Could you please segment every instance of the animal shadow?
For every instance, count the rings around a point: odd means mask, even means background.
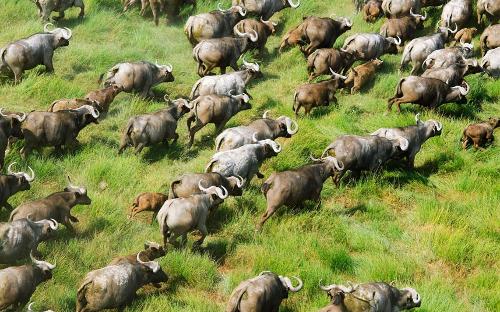
[[[207,254],[212,260],[216,262],[218,266],[224,265],[225,261],[228,251],[228,245],[227,241],[216,241],[214,242],[207,242],[206,247],[202,247],[198,250],[203,254]]]
[[[181,157],[182,152],[182,148],[176,143],[174,144],[170,143],[168,144],[161,144],[150,146],[147,150],[143,152],[143,159],[149,163],[153,163],[161,160],[166,157],[173,159],[177,159]]]

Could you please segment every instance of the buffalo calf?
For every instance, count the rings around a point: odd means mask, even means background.
[[[165,194],[159,193],[151,193],[142,193],[137,196],[134,201],[130,208],[130,212],[129,219],[133,218],[137,214],[144,211],[152,211],[153,215],[151,219],[151,223],[152,223],[156,215],[160,209],[163,204],[168,198]]]
[[[373,78],[378,67],[380,67],[384,62],[380,60],[376,59],[351,69],[347,74],[347,78],[344,82],[345,87],[351,89],[351,94],[358,92],[365,84]]]
[[[494,140],[493,132],[496,128],[500,127],[500,119],[491,117],[488,121],[469,125],[463,132],[462,145],[465,150],[468,145],[472,141],[473,145],[476,149],[481,147],[485,145],[485,144]]]

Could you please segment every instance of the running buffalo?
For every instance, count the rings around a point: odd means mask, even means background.
[[[295,3],[291,0],[232,0],[233,6],[238,5],[245,7],[249,13],[259,16],[266,20],[268,20],[276,13],[288,7],[295,9],[300,6],[300,0]]]
[[[343,74],[350,68],[355,61],[354,57],[351,53],[334,48],[325,48],[321,49],[317,49],[316,51],[309,55],[307,62],[307,68],[309,75],[308,81],[310,82],[321,75],[331,75],[331,70],[332,70],[338,73]]]
[[[22,138],[21,126],[22,122],[26,119],[26,114],[5,114],[2,112],[4,108],[0,108],[0,171],[4,166],[4,161],[7,148],[13,139]]]
[[[79,18],[83,18],[85,14],[85,6],[83,0],[34,0],[35,3],[39,11],[39,15],[43,21],[48,22],[50,18],[52,12],[58,12],[60,16],[54,17],[54,20],[58,20],[64,18],[66,10],[72,7],[80,8]]]
[[[403,42],[400,38],[387,37],[387,38],[379,34],[369,33],[359,33],[361,34],[356,34],[349,37],[344,41],[342,51],[352,54],[356,60],[363,60],[368,61],[377,58],[385,54],[397,54],[399,45]]]
[[[398,18],[408,16],[411,10],[416,13],[420,13],[421,5],[421,0],[383,0],[382,4],[382,8],[387,17]]]
[[[25,172],[13,172],[12,168],[15,163],[11,163],[8,167],[7,171],[8,171],[7,175],[0,174],[0,208],[4,207],[8,209],[8,210],[12,210],[13,207],[7,202],[10,197],[17,193],[21,191],[30,190],[30,182],[34,181],[35,175],[33,170],[29,167],[31,171],[31,176]]]
[[[233,196],[242,196],[242,189],[245,182],[243,178],[239,176],[235,176],[225,177],[219,173],[215,172],[211,172],[207,173],[185,174],[171,182],[168,199],[181,198],[186,198],[192,195],[199,194],[203,194],[203,192],[199,186],[200,181],[203,181],[204,187],[219,186],[223,187],[228,191],[228,195]]]

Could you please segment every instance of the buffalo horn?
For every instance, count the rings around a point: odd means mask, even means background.
[[[141,252],[139,252],[136,258],[137,262],[151,269],[153,273],[155,273],[159,271],[160,267],[159,263],[155,261],[151,261],[145,262],[140,259],[140,256]]]

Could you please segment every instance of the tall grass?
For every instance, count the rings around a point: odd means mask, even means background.
[[[336,282],[394,281],[398,286],[413,286],[422,294],[423,302],[420,311],[500,311],[499,249],[500,157],[498,142],[484,151],[462,150],[459,142],[463,128],[471,122],[500,114],[500,83],[484,76],[474,75],[466,78],[473,89],[467,106],[448,104],[432,112],[410,105],[403,105],[403,113],[384,115],[387,99],[393,95],[399,77],[397,71],[400,55],[382,56],[385,64],[371,87],[357,95],[339,94],[339,106],[320,109],[309,117],[299,119],[300,132],[291,139],[279,141],[284,145],[282,154],[264,163],[262,170],[265,175],[300,166],[308,162],[309,154],[319,155],[326,144],[340,134],[367,134],[379,128],[413,124],[415,112],[422,112],[422,118],[440,120],[444,125],[443,135],[429,140],[417,157],[415,171],[408,171],[395,164],[386,171],[364,175],[358,182],[347,182],[337,189],[327,180],[320,209],[311,204],[296,210],[282,208],[266,224],[261,235],[254,234],[254,224],[267,205],[259,190],[261,181],[256,178],[242,197],[227,200],[208,220],[209,234],[202,250],[170,250],[160,263],[171,279],[161,290],[145,288],[127,311],[221,311],[232,290],[239,282],[264,270],[271,270],[283,275],[299,275],[306,286],[283,303],[282,311],[314,311],[329,301],[317,286],[319,282]],[[87,187],[93,205],[76,207],[73,212],[80,219],[75,236],[65,229],[57,232],[54,239],[42,244],[40,249],[46,260],[57,263],[53,279],[39,287],[32,298],[38,310],[51,308],[56,311],[74,311],[76,290],[86,272],[106,265],[114,256],[138,252],[145,240],[162,240],[157,224],[150,225],[147,213],[133,221],[126,218],[131,201],[138,193],[146,191],[167,191],[168,183],[182,173],[202,171],[213,152],[214,127],[208,126],[200,132],[192,149],[186,149],[187,137],[185,118],[179,124],[180,141],[173,146],[148,148],[139,156],[129,151],[117,156],[120,133],[130,116],[162,108],[164,103],[142,100],[133,95],[123,94],[116,99],[106,119],[83,130],[80,135],[81,146],[75,151],[56,156],[50,148],[22,162],[18,154],[23,142],[17,143],[7,159],[35,169],[37,177],[30,191],[17,194],[10,201],[14,205],[45,196],[64,187],[66,174]],[[124,61],[147,60],[173,64],[175,81],[154,88],[158,96],[168,93],[173,98],[188,95],[192,84],[198,79],[190,47],[182,31],[182,22],[155,27],[150,17],[140,18],[137,7],[123,14],[118,0],[86,0],[88,14],[82,22],[77,19],[78,10],[68,10],[66,19],[56,24],[73,28],[74,36],[69,46],[56,51],[54,60],[55,74],[45,74],[43,67],[27,72],[19,86],[3,79],[0,84],[0,106],[14,110],[45,110],[53,100],[81,96],[98,87],[96,78],[116,63]],[[268,41],[269,53],[263,57],[249,53],[248,58],[260,61],[265,77],[251,84],[253,109],[239,114],[228,123],[228,127],[248,123],[269,108],[272,116],[292,115],[292,97],[295,87],[307,80],[306,63],[297,48],[278,55],[275,50],[282,35],[307,15],[353,16],[354,29],[338,39],[336,47],[351,33],[377,31],[382,21],[369,26],[353,13],[352,1],[304,1],[298,10],[286,10],[272,18],[279,23],[277,35]],[[42,30],[42,25],[32,2],[7,0],[0,5],[0,45]],[[215,1],[199,1],[198,13],[215,8]],[[6,221],[9,212],[1,211],[0,220]],[[432,31],[431,18],[426,24],[426,31]],[[184,10],[182,20],[190,13]]]

